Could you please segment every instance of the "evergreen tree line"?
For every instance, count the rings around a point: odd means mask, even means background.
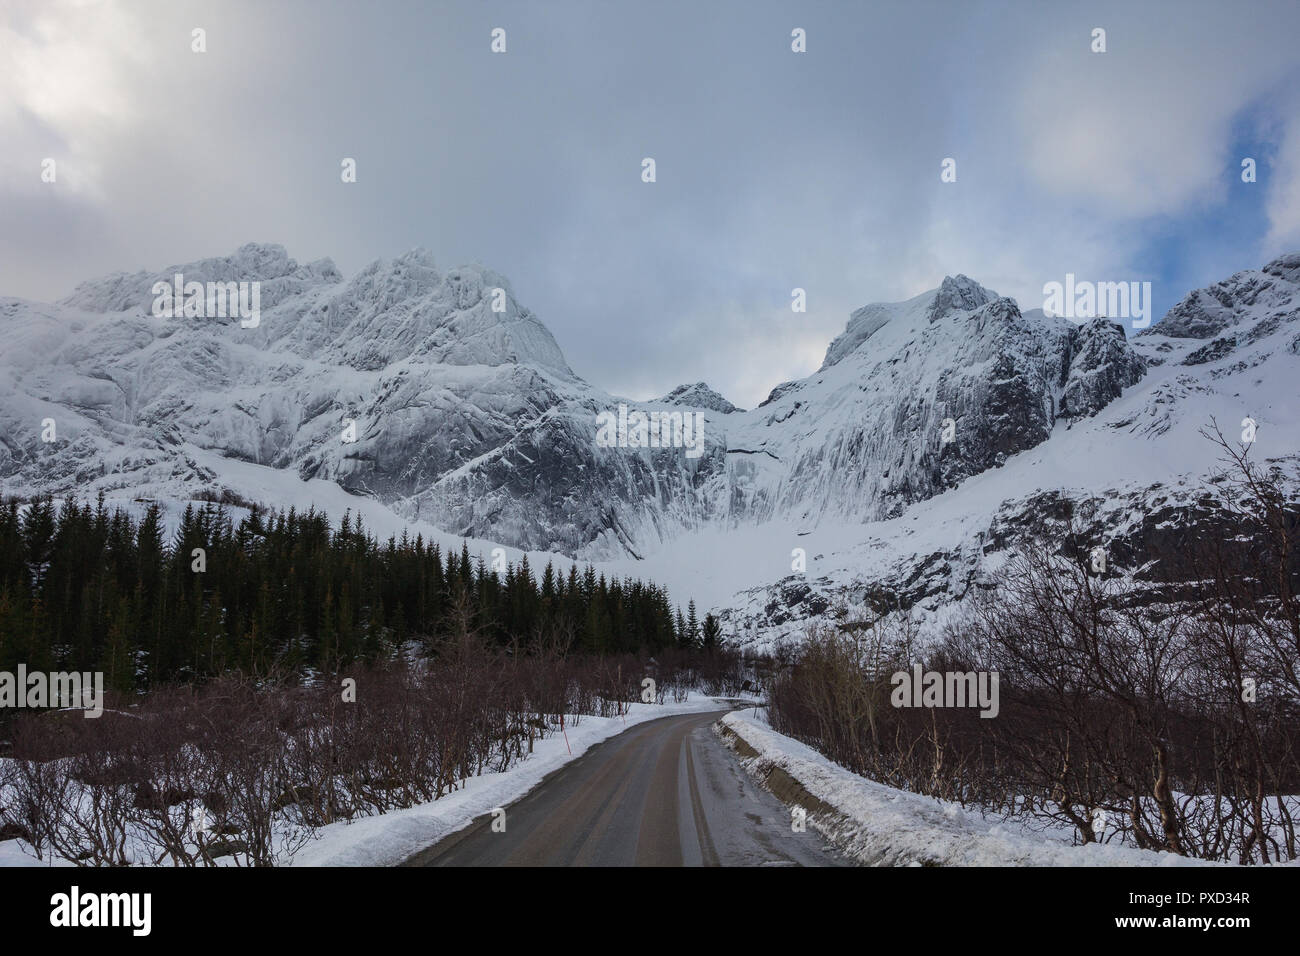
[[[380,543],[349,511],[335,529],[325,512],[253,509],[238,521],[221,505],[188,506],[169,541],[159,506],[150,502],[139,520],[120,508],[108,510],[101,495],[94,504],[68,499],[58,506],[48,497],[25,504],[11,497],[0,504],[0,669],[103,671],[108,688],[130,693],[164,683],[198,681],[220,674],[335,672],[350,665],[377,663],[412,643],[435,655],[447,640],[473,638],[491,645],[599,655],[654,652],[669,647],[716,647],[720,642],[718,621],[710,615],[700,622],[692,601],[686,615],[671,606],[666,590],[648,581],[608,579],[591,568],[545,566],[539,576],[524,557],[500,573],[471,558],[465,542],[458,551],[404,535]]]

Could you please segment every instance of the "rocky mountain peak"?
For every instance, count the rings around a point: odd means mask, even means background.
[[[270,243],[247,243],[228,256],[206,258],[187,263],[173,265],[155,272],[118,273],[80,283],[73,292],[57,304],[98,313],[133,311],[149,312],[155,298],[153,287],[158,281],[172,285],[177,274],[182,275],[185,282],[257,282],[271,286],[262,302],[264,308],[279,300],[278,293],[289,290],[300,291],[308,286],[334,284],[343,279],[331,259],[321,259],[303,266],[291,258],[282,245]]]
[[[682,384],[658,401],[668,404],[697,408],[704,408],[726,414],[742,411],[702,381],[692,384]]]
[[[1300,285],[1300,252],[1292,252],[1278,257],[1265,265],[1262,271],[1267,274],[1281,278],[1293,284]]]
[[[851,314],[844,332],[830,343],[821,370],[837,364],[879,333],[887,325],[904,327],[899,333],[917,331],[949,315],[970,313],[1001,300],[995,293],[966,276],[959,274],[946,277],[938,288],[930,290],[903,302],[893,303],[873,303],[859,308]],[[1014,311],[1014,302],[1006,300]]]
[[[933,301],[928,314],[929,321],[933,322],[953,312],[969,312],[980,308],[996,300],[999,296],[963,274],[952,276],[946,276],[940,286],[933,294]]]
[[[1140,333],[1144,336],[1178,339],[1213,339],[1227,330],[1255,322],[1263,314],[1275,316],[1293,313],[1300,301],[1300,253],[1291,253],[1276,258],[1258,270],[1244,270],[1208,287],[1192,291],[1169,310],[1161,321]]]
[[[1146,371],[1147,362],[1129,346],[1124,326],[1104,318],[1096,318],[1070,330],[1066,379],[1060,402],[1060,414],[1063,418],[1094,415],[1122,393],[1123,389],[1137,383]]]

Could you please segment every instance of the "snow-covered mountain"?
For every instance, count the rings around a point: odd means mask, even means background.
[[[1221,453],[1202,433],[1214,423],[1233,444],[1253,434],[1252,457],[1279,469],[1300,501],[1300,319],[1300,254],[1290,254],[1185,296],[1162,321],[1125,342],[1120,328],[1098,319],[1072,329],[1071,367],[1048,438],[941,493],[879,521],[849,529],[827,525],[791,530],[787,539],[807,552],[806,573],[767,568],[767,580],[725,600],[727,629],[743,642],[761,644],[793,635],[834,606],[866,606],[876,613],[900,608],[922,623],[942,624],[974,590],[982,588],[1016,543],[1035,533],[1064,541],[1071,530],[1091,546],[1105,549],[1111,573],[1129,574],[1156,592],[1177,598],[1186,579],[1185,554],[1203,535],[1233,536],[1212,477],[1219,469]],[[846,336],[870,336],[851,320]]]
[[[814,375],[778,386],[757,409],[741,411],[702,382],[677,388],[657,402],[634,402],[604,393],[572,372],[547,328],[515,299],[507,279],[477,265],[441,272],[423,250],[375,263],[347,279],[327,260],[299,265],[278,245],[248,245],[227,257],[86,282],[57,304],[0,298],[0,492],[183,498],[214,491],[285,506],[305,500],[268,500],[266,488],[324,479],[408,521],[519,548],[566,554],[667,581],[677,598],[732,608],[732,627],[748,635],[786,626],[865,583],[893,581],[921,608],[957,597],[985,560],[983,541],[1051,495],[1124,503],[1129,516],[1157,483],[1166,488],[1205,474],[1213,455],[1196,433],[1213,416],[1228,426],[1252,416],[1268,458],[1300,451],[1295,380],[1300,364],[1300,255],[1286,256],[1189,295],[1161,322],[1132,340],[1110,319],[1074,323],[1027,310],[959,274],[907,302],[869,305],[855,312]],[[155,316],[154,287],[181,273],[186,282],[260,282],[260,323],[248,328],[239,319]],[[681,447],[622,447],[596,441],[599,414],[628,410],[697,416],[704,449],[697,457]],[[791,550],[807,551],[808,573],[791,574]],[[273,473],[298,482],[252,480]]]
[[[726,414],[740,410],[703,381],[693,384],[679,386],[658,401],[664,404],[706,409]]]

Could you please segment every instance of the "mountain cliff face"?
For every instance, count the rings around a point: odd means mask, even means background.
[[[863,574],[892,575],[948,566],[946,582],[980,565],[974,536],[1040,491],[1072,486],[1137,495],[1153,460],[1159,478],[1204,470],[1184,449],[1212,410],[1229,423],[1254,414],[1283,455],[1300,449],[1290,400],[1300,348],[1300,255],[1291,255],[1190,294],[1161,322],[1130,340],[1122,326],[1101,318],[1080,325],[1029,310],[959,274],[907,302],[869,305],[854,312],[814,375],[778,386],[760,407],[744,412],[703,383],[682,386],[655,402],[631,402],[602,392],[573,373],[546,327],[515,299],[507,279],[477,265],[442,272],[423,250],[375,263],[347,279],[327,260],[301,265],[276,245],[248,245],[231,256],[87,282],[55,305],[0,298],[0,493],[183,497],[225,489],[248,498],[233,462],[329,481],[450,533],[603,561],[648,557],[690,536],[771,526],[775,551],[790,552],[786,535],[822,528],[860,529],[820,594],[853,587]],[[154,315],[154,287],[180,273],[186,281],[260,283],[260,321],[248,328],[237,318],[170,318]],[[704,440],[698,457],[679,447],[607,446],[596,441],[598,416],[620,407],[690,417]],[[965,516],[924,547],[896,529],[920,509]],[[817,573],[762,586],[813,594]]]
[[[1146,364],[1129,346],[1120,327],[1079,327],[1036,310],[1022,314],[1015,301],[998,296],[963,276],[946,278],[940,288],[903,303],[871,305],[854,313],[844,334],[831,343],[821,370],[809,379],[785,385],[762,406],[763,415],[737,431],[747,446],[760,448],[789,465],[774,489],[759,489],[752,507],[762,519],[784,511],[814,520],[830,515],[871,521],[897,514],[906,505],[935,495],[1047,439],[1060,419],[1094,412],[1141,378]]]
[[[1137,383],[1145,372],[1147,361],[1129,346],[1122,326],[1104,319],[1094,319],[1083,325],[1070,329],[1068,346],[1069,360],[1060,399],[1060,413],[1064,418],[1094,415],[1122,393],[1124,389]]]
[[[1058,422],[1049,439],[888,520],[863,526],[861,535],[833,536],[815,532],[797,540],[810,554],[806,573],[784,574],[728,598],[723,616],[727,632],[742,643],[761,646],[792,637],[833,608],[905,612],[924,627],[952,621],[963,601],[986,587],[1009,551],[1030,536],[1082,541],[1105,552],[1110,573],[1123,574],[1153,596],[1173,600],[1188,596],[1186,556],[1210,536],[1247,548],[1250,538],[1232,525],[1216,480],[1221,455],[1203,433],[1217,425],[1234,445],[1252,436],[1251,457],[1281,476],[1296,502],[1300,500],[1300,285],[1300,254],[1290,254],[1187,295],[1159,322],[1127,342],[1122,328],[1102,318],[1068,329],[1065,350],[1069,367],[1059,393]]]

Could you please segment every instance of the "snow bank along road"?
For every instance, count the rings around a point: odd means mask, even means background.
[[[494,831],[491,814],[412,857],[408,866],[495,865],[554,866],[845,865],[845,860],[810,826],[803,832],[793,832],[790,808],[761,788],[709,728],[722,712],[663,717],[631,728],[592,748],[587,754],[548,777],[529,794],[505,809],[505,832]]]

